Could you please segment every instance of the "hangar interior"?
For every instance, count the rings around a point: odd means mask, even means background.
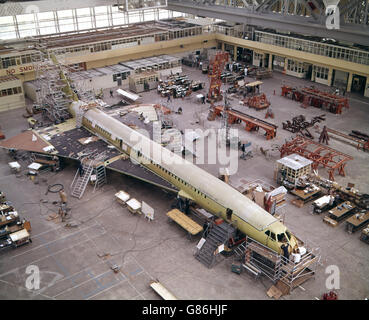
[[[39,1],[1,1],[0,6],[0,244],[0,299],[102,300],[330,300],[363,300],[369,298],[369,157],[369,0],[303,0],[165,0],[159,1],[99,0]],[[42,277],[38,288],[27,288],[27,267],[37,266]],[[327,279],[332,269],[339,270],[338,281],[331,287]]]

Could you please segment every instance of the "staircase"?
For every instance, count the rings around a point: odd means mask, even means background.
[[[96,178],[95,187],[94,185],[94,190],[95,192],[96,188],[100,188],[101,187],[107,183],[106,174],[106,169],[104,165],[102,164],[98,166],[97,166],[95,170]]]
[[[72,193],[71,191],[71,196],[75,197],[79,199],[83,196],[84,192],[92,174],[94,169],[93,166],[93,160],[91,160],[88,165],[83,164],[83,161],[81,162],[84,170],[84,172],[82,176],[79,175],[79,170],[77,170],[76,174],[73,181],[71,185]]]
[[[231,235],[235,232],[235,228],[228,224],[224,222],[218,226],[213,224],[207,237],[206,236],[206,241],[196,255],[196,259],[202,263],[209,268],[211,268],[215,262],[216,253],[215,252],[220,245],[226,243],[229,239]]]

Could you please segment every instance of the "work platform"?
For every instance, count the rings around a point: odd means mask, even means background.
[[[293,253],[287,258],[265,246],[252,238],[246,237],[245,242],[240,245],[235,251],[235,252],[242,264],[242,267],[255,275],[257,274],[261,274],[269,278],[275,285],[276,291],[282,291],[281,295],[289,294],[292,290],[311,278],[315,275],[316,269],[320,260],[320,249],[301,242],[299,244],[299,249],[300,253]]]

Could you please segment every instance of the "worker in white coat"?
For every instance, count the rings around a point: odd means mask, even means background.
[[[244,76],[247,77],[248,71],[247,67],[245,67],[244,70]]]

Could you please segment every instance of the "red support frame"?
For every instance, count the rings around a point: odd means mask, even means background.
[[[312,167],[315,171],[320,165],[328,169],[329,175],[330,180],[334,181],[334,173],[336,169],[341,176],[345,176],[345,167],[348,161],[353,160],[353,157],[328,147],[320,144],[312,140],[302,136],[298,136],[290,142],[288,142],[282,146],[280,150],[281,158],[287,155],[295,153],[300,155],[308,159],[313,161]]]

